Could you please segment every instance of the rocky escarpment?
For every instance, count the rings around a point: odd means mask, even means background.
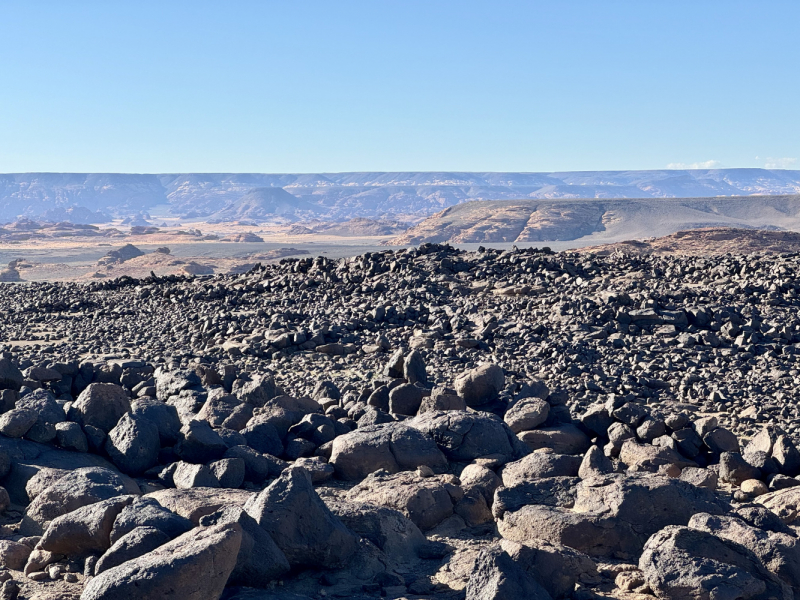
[[[387,246],[427,243],[478,243],[564,241],[581,240],[586,245],[668,235],[681,230],[728,227],[754,229],[799,229],[800,225],[800,196],[777,196],[770,197],[696,198],[683,199],[667,198],[658,199],[526,200],[480,202],[469,202],[448,208],[430,217],[387,242]]]
[[[555,254],[535,250],[469,253],[428,245],[335,261],[319,258],[286,261],[232,276],[124,279],[86,284],[25,284],[0,286],[5,348],[0,363],[0,503],[3,519],[0,552],[2,597],[117,598],[470,598],[791,598],[799,585],[800,414],[792,401],[800,339],[795,255],[686,257]]]
[[[775,169],[705,169],[669,170],[537,173],[401,172],[363,172],[312,174],[116,174],[28,173],[0,175],[0,219],[12,219],[24,215],[55,221],[67,220],[79,223],[109,222],[109,214],[131,216],[168,203],[173,214],[188,218],[201,217],[233,221],[243,218],[293,220],[317,217],[339,221],[362,217],[383,217],[387,215],[428,215],[447,207],[473,200],[512,200],[522,198],[556,199],[567,198],[686,198],[794,194],[800,193],[800,172]]]

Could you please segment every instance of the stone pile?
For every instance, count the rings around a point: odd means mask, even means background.
[[[302,600],[327,597],[476,599],[713,598],[792,599],[800,586],[800,420],[792,399],[798,375],[797,256],[693,258],[555,255],[546,251],[460,252],[446,246],[427,245],[408,251],[378,253],[335,262],[322,258],[284,261],[235,276],[127,279],[87,284],[36,284],[0,287],[4,349],[0,364],[0,598],[152,598]]]

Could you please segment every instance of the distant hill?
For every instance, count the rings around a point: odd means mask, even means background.
[[[231,202],[225,208],[210,215],[209,221],[236,221],[244,219],[249,220],[268,220],[276,218],[293,221],[314,216],[321,211],[318,207],[289,193],[281,188],[257,188],[250,191],[242,197]]]
[[[326,220],[342,221],[354,218],[401,218],[406,215],[429,215],[458,204],[476,200],[558,199],[677,198],[800,194],[800,171],[756,169],[705,169],[701,170],[674,170],[526,173],[419,172],[288,174],[94,174],[29,173],[0,175],[0,220],[10,221],[18,217],[41,218],[46,214],[86,215],[85,209],[101,218],[127,216],[165,204],[175,216],[235,220],[243,218],[296,220],[311,217]],[[274,197],[264,190],[275,190]]]
[[[414,245],[426,242],[445,242],[460,243],[582,241],[587,245],[666,235],[680,230],[707,227],[733,227],[763,229],[785,229],[800,230],[800,195],[720,198],[580,200],[531,200],[470,202],[451,207],[432,216],[386,243],[393,245]]]

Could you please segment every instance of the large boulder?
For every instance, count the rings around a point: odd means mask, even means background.
[[[463,496],[463,492],[452,476],[421,477],[412,472],[404,472],[393,474],[378,471],[372,474],[350,490],[346,497],[349,502],[372,504],[392,508],[401,512],[419,527],[423,531],[431,529],[453,514],[455,505]]]
[[[36,442],[46,443],[51,441],[57,437],[56,425],[66,420],[66,416],[63,409],[49,392],[43,389],[39,389],[20,398],[16,404],[16,409],[31,410],[37,414],[37,419],[25,434],[26,438]]]
[[[213,513],[226,506],[244,506],[255,494],[243,490],[220,488],[208,488],[198,487],[187,489],[177,489],[169,488],[149,493],[145,498],[152,498],[167,510],[187,519],[197,526],[202,517]]]
[[[270,422],[261,420],[258,416],[252,418],[241,432],[247,441],[247,445],[259,452],[276,456],[283,454],[284,447],[276,427]]]
[[[48,552],[73,556],[79,556],[91,553],[103,553],[111,546],[110,535],[115,521],[123,508],[131,504],[136,496],[120,496],[85,506],[66,514],[60,516],[51,521],[36,546],[36,550],[44,550]]]
[[[98,428],[107,433],[115,426],[121,417],[131,409],[130,400],[122,387],[109,383],[92,383],[81,392],[71,409],[75,412],[77,422],[83,426],[90,425]]]
[[[182,440],[175,447],[176,454],[187,462],[201,464],[221,458],[224,454],[228,447],[218,433],[205,421],[192,420],[181,429]]]
[[[523,431],[535,429],[546,422],[550,412],[550,405],[545,401],[538,398],[525,398],[517,401],[508,409],[504,417],[506,423],[514,433],[519,433]]]
[[[611,516],[594,513],[578,513],[564,507],[540,505],[527,505],[516,511],[505,512],[497,522],[499,532],[504,539],[524,543],[536,543],[544,541],[569,547],[592,556],[628,555],[633,556],[641,550],[641,541],[638,535],[626,524]]]
[[[310,476],[303,468],[288,468],[273,483],[246,503],[244,509],[259,525],[265,529],[283,552],[292,566],[335,568],[344,566],[357,549],[358,539],[331,512],[317,494],[312,485]]]
[[[389,411],[395,414],[411,416],[416,415],[420,408],[426,391],[421,387],[412,383],[405,383],[392,388],[389,394]]]
[[[764,506],[780,517],[787,524],[795,524],[800,514],[800,486],[794,486],[770,492],[757,497],[755,501]]]
[[[145,397],[133,401],[131,405],[131,415],[135,417],[141,416],[155,423],[158,428],[160,441],[162,446],[170,446],[175,444],[180,438],[181,422],[176,407],[152,398]]]
[[[601,514],[612,517],[628,525],[640,537],[642,545],[650,535],[669,525],[686,525],[691,517],[696,513],[724,514],[730,510],[730,505],[717,498],[713,492],[705,488],[697,487],[683,481],[666,477],[641,475],[635,476],[611,475],[584,480],[579,484],[574,508],[576,512]]]
[[[519,434],[519,438],[533,451],[547,448],[556,453],[578,455],[587,451],[591,445],[591,441],[586,434],[573,424],[563,424],[530,431],[524,431]]]
[[[433,439],[448,459],[452,461],[470,462],[478,458],[491,456],[502,463],[508,462],[522,457],[528,452],[524,445],[520,443],[516,436],[501,419],[492,414],[480,412],[465,412],[448,411],[444,412],[427,412],[405,422],[410,426],[420,431]]]
[[[14,408],[0,415],[0,434],[7,437],[14,438],[20,438],[26,435],[27,433],[36,423],[39,417],[35,411],[27,408]]]
[[[494,546],[489,546],[481,550],[476,561],[474,570],[470,577],[466,590],[466,600],[552,600],[550,596],[545,589],[501,548]]]
[[[541,478],[554,477],[577,477],[582,460],[579,456],[550,453],[534,452],[518,460],[505,465],[501,473],[504,486],[509,487]]]
[[[19,368],[7,358],[0,358],[0,389],[9,389],[19,391],[22,386],[24,379],[23,375]]]
[[[752,438],[744,448],[742,452],[743,458],[751,464],[756,464],[758,454],[762,453],[776,462],[781,472],[786,475],[793,476],[800,473],[800,454],[793,442],[783,429],[773,424],[768,424],[763,426],[761,431]]]
[[[588,579],[595,580],[598,576],[597,564],[587,555],[568,547],[539,540],[532,541],[524,544],[507,540],[502,540],[500,546],[511,558],[539,583],[554,598],[567,598],[571,597],[577,583]]]
[[[716,497],[712,491],[675,479],[652,475],[611,475],[583,480],[576,484],[574,505],[570,507],[556,501],[550,506],[533,505],[521,506],[511,504],[512,500],[502,499],[502,488],[496,492],[494,513],[502,518],[497,524],[503,538],[521,542],[538,539],[571,547],[591,555],[608,556],[616,553],[637,554],[651,535],[668,525],[686,525],[696,513],[725,514],[731,507]],[[504,505],[508,509],[501,514]]]
[[[236,564],[242,537],[241,527],[236,522],[191,531],[151,552],[100,573],[87,584],[80,600],[159,600],[172,597],[184,600],[216,600],[220,598],[230,575]]]
[[[198,488],[216,488],[221,487],[220,483],[209,466],[200,464],[189,463],[182,461],[174,463],[174,470],[172,473],[172,481],[175,487],[179,489]]]
[[[794,589],[800,589],[800,541],[794,534],[771,531],[752,526],[737,516],[700,514],[693,516],[688,525],[690,528],[708,532],[718,537],[733,541],[744,546],[758,557],[769,570]]]
[[[229,584],[263,588],[269,586],[272,581],[287,573],[290,567],[286,557],[267,532],[249,515],[241,507],[229,506],[202,518],[201,525],[206,527],[231,523],[238,523],[242,529],[242,542],[239,549],[236,566],[230,578]]]
[[[133,502],[123,507],[113,524],[109,539],[113,544],[136,528],[145,527],[156,528],[168,535],[170,539],[174,538],[192,529],[193,523],[188,519],[172,512],[162,506],[153,498],[141,497],[133,500]]]
[[[358,535],[370,541],[392,558],[399,562],[411,562],[417,557],[417,553],[427,542],[426,538],[416,524],[398,510],[372,504],[359,503],[344,501],[328,501],[327,505],[346,527]]]
[[[350,433],[339,436],[333,440],[330,462],[334,467],[338,476],[348,480],[359,480],[380,469],[393,473],[405,470],[412,470],[424,465],[440,472],[447,468],[447,460],[431,437],[425,435],[416,429],[400,423],[388,423],[358,429]]]
[[[201,379],[194,370],[165,370],[158,368],[155,373],[157,395],[158,399],[165,401],[172,396],[180,395],[180,392],[201,386]]]
[[[21,530],[26,535],[41,534],[49,522],[56,518],[93,503],[123,495],[140,495],[140,490],[134,481],[115,472],[101,467],[88,467],[74,470],[59,477],[55,482],[43,489],[27,507]]]
[[[160,439],[158,426],[147,418],[126,413],[110,431],[105,443],[105,449],[112,461],[122,472],[132,475],[138,475],[157,464],[160,447]]]
[[[671,448],[654,446],[649,444],[641,444],[633,440],[626,440],[622,445],[619,456],[620,461],[629,467],[633,471],[658,472],[660,467],[672,465],[680,469],[688,467],[697,467],[697,463],[687,459]]]
[[[549,477],[528,481],[524,481],[508,487],[500,487],[495,490],[492,506],[495,517],[500,518],[506,512],[514,512],[528,505],[540,505],[555,506],[565,508],[573,508],[577,494],[577,487],[580,482],[578,477]]]
[[[766,569],[756,555],[740,544],[708,533],[683,526],[669,526],[651,536],[645,545],[639,563],[648,587],[660,598],[672,600],[702,600],[731,599],[765,600],[772,598],[779,600],[791,600],[793,595],[789,587]]]
[[[243,405],[247,406],[249,414],[252,416],[253,406],[243,402],[234,395],[230,394],[225,394],[221,388],[217,388],[209,393],[205,403],[197,415],[197,420],[205,420],[213,427],[217,428],[222,427],[225,422],[239,407]]]
[[[502,369],[498,365],[489,363],[463,373],[455,381],[455,388],[459,396],[463,398],[467,406],[474,407],[483,405],[495,399],[505,386],[505,377]]]
[[[412,350],[405,358],[403,364],[403,374],[406,380],[410,383],[416,383],[427,384],[427,378],[426,367],[423,356],[419,350]]]
[[[170,541],[170,537],[158,528],[142,526],[134,529],[117,540],[101,557],[95,565],[95,575],[107,570],[152,551]]]
[[[22,571],[32,551],[31,546],[19,542],[15,542],[11,540],[0,540],[0,565],[6,569],[18,571]]]
[[[242,379],[237,379],[233,382],[232,389],[232,393],[240,400],[256,407],[264,406],[268,401],[278,395],[278,389],[272,376],[268,375],[263,376],[257,375],[248,380]]]

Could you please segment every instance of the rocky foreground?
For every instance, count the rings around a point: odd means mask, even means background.
[[[800,347],[798,255],[693,257],[556,254],[533,250],[459,252],[447,246],[424,245],[416,249],[369,254],[341,261],[305,257],[217,278],[156,277],[75,284],[8,284],[0,287],[3,353],[0,363],[0,566],[0,598],[308,600],[314,598],[560,599],[792,599],[800,588],[800,415],[795,401]]]

